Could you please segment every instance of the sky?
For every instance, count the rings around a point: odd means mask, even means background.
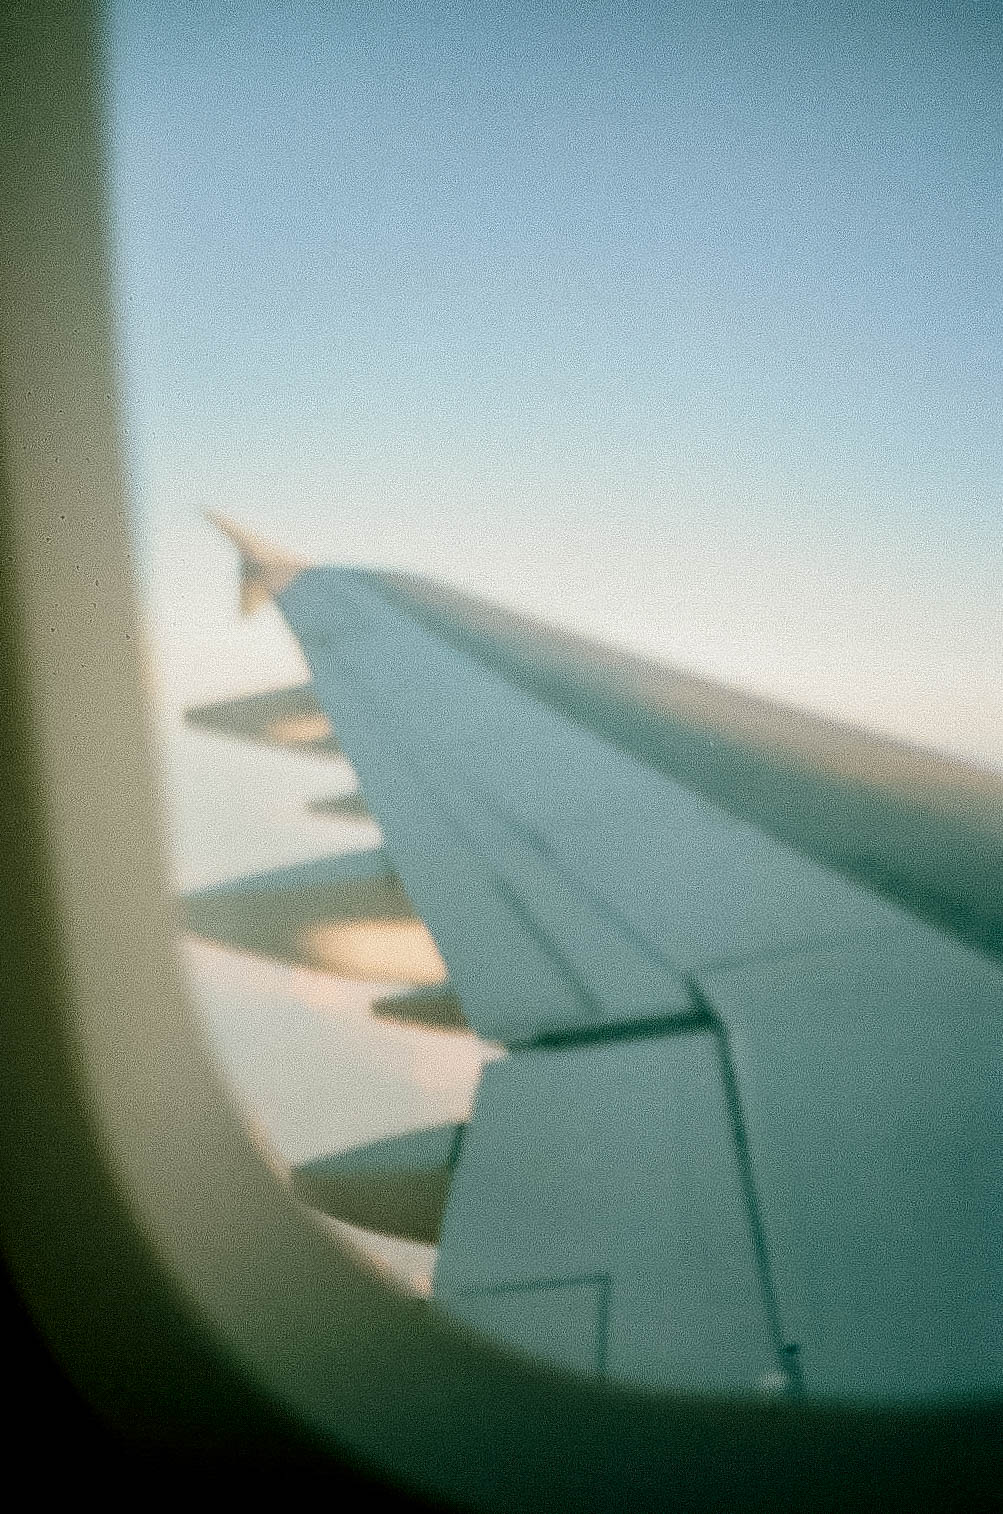
[[[996,4],[529,4],[180,3],[113,0],[107,33],[113,240],[127,463],[178,878],[190,885],[367,842],[357,828],[302,815],[300,802],[351,782],[300,760],[239,751],[179,724],[186,703],[303,677],[298,651],[273,611],[238,622],[233,555],[202,518],[217,508],[310,558],[414,569],[668,661],[993,767],[1002,768],[1001,511],[1001,20]],[[418,1104],[469,1100],[477,1068],[438,1039],[418,1074],[402,1045],[372,1039],[368,1074],[353,1051],[366,1025],[357,985],[337,1012],[312,1012],[312,1043],[285,979],[229,991],[239,966],[201,955],[193,969],[217,1041],[248,1101],[273,1104],[269,1139],[293,1157],[352,1134],[259,1035],[262,1002],[340,1089],[368,1090],[351,1128],[373,1135],[417,1121]],[[451,1092],[421,1090],[452,1054]],[[282,1097],[262,1092],[270,1058]]]

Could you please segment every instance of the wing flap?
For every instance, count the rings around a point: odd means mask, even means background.
[[[608,1341],[609,1278],[604,1274],[594,1277],[559,1277],[515,1283],[453,1295],[448,1306],[452,1317],[538,1361],[542,1359],[555,1366],[589,1375],[605,1375]]]
[[[522,1347],[546,1305],[546,1289],[560,1290],[574,1277],[600,1286],[604,1312],[598,1360],[610,1376],[635,1385],[689,1391],[756,1392],[763,1377],[780,1370],[750,1234],[714,1040],[708,1033],[687,1033],[571,1050],[523,1052],[487,1066],[457,1170],[440,1242],[434,1289],[444,1308]],[[565,1312],[558,1293],[535,1349],[559,1365],[577,1364],[583,1340],[581,1309]]]
[[[996,966],[918,924],[910,922],[870,954],[820,951],[785,961],[746,964],[706,976],[707,995],[727,1025],[774,1272],[808,1390],[831,1397],[933,1398],[998,1392],[1003,1376],[1003,1338],[998,1327],[1003,1298],[1003,1259],[998,1241],[1003,1202],[1003,1161],[1000,1150],[1000,1048],[1003,1037],[1003,979]]]

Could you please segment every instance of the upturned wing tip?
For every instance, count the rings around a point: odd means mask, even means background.
[[[218,512],[209,511],[207,517],[236,547],[240,555],[241,578],[240,587],[240,608],[242,614],[251,614],[265,602],[283,591],[308,564],[308,560],[278,547]]]

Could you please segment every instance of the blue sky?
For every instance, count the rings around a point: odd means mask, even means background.
[[[179,729],[175,714],[189,699],[292,680],[302,671],[296,650],[273,614],[236,624],[233,557],[202,520],[218,508],[310,556],[413,568],[702,671],[993,765],[1003,766],[1001,615],[1001,21],[996,4],[510,4],[181,3],[114,0],[108,34],[118,316],[135,530],[162,706],[179,866],[190,882],[331,848],[332,832],[292,816],[292,797],[336,786],[301,767],[271,770]],[[386,1087],[408,1074],[384,1045]],[[244,1058],[249,1042],[235,1019],[229,1033]]]
[[[198,521],[205,507],[225,508],[313,555],[416,567],[723,676],[994,761],[993,734],[979,714],[996,685],[1000,521],[1001,27],[995,6],[857,6],[814,17],[805,5],[210,5],[199,8],[119,0],[110,29],[119,293],[138,544],[159,588],[204,617],[227,568]]]

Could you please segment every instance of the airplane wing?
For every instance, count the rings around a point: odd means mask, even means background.
[[[359,775],[399,887],[441,954],[441,976],[416,978],[411,1017],[421,1022],[421,1003],[508,1049],[486,1069],[470,1126],[331,1160],[321,1189],[358,1212],[361,1163],[367,1193],[382,1162],[394,1193],[410,1168],[422,1227],[439,1226],[435,1296],[452,1315],[552,1362],[655,1389],[813,1394],[874,1401],[989,1393],[1003,1380],[999,1047],[1003,985],[1000,887],[989,865],[1003,825],[993,779],[678,675],[577,642],[415,579],[341,567],[306,567],[223,521],[241,551],[245,601],[271,594],[304,650],[316,703]]]

